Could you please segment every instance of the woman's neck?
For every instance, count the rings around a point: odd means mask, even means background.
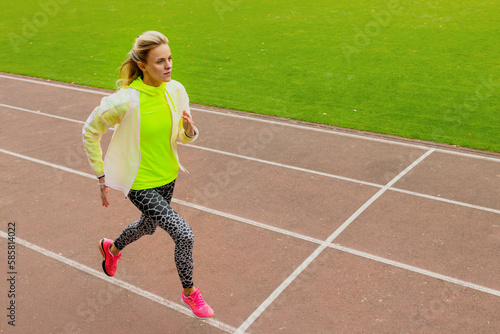
[[[158,87],[163,84],[163,81],[158,80],[155,78],[151,76],[146,73],[144,73],[144,75],[143,80],[144,84],[155,87]]]

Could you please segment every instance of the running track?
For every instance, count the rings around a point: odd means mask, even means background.
[[[92,110],[109,91],[6,74],[0,74],[1,161],[1,209],[0,244],[3,266],[0,301],[2,312],[0,332],[11,333],[277,333],[499,333],[500,322],[500,154],[470,150],[266,117],[192,104],[193,117],[202,134],[195,144],[180,147],[181,160],[191,173],[180,175],[172,204],[191,225],[195,233],[195,282],[217,314],[211,321],[196,321],[179,302],[180,287],[173,260],[173,242],[160,230],[127,247],[114,279],[103,275],[97,243],[101,237],[113,238],[140,213],[118,191],[110,191],[111,207],[101,207],[96,181],[83,153],[80,128]],[[16,252],[15,283],[16,327],[8,325],[9,304],[8,225],[14,221],[16,228]],[[103,148],[109,140],[110,133],[104,137]]]

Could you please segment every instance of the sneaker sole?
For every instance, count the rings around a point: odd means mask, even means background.
[[[108,276],[112,277],[112,275],[108,274],[108,273],[105,268],[106,256],[106,254],[104,250],[103,245],[105,239],[102,239],[99,243],[99,249],[103,257],[102,268],[105,274]]]
[[[200,317],[195,314],[194,313],[190,306],[181,298],[181,300],[184,305],[185,306],[190,310],[194,317],[198,318],[196,319],[204,320],[209,319],[215,315],[213,313],[211,316],[207,317]]]

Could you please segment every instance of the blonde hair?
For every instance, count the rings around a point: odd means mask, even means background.
[[[156,31],[147,31],[136,38],[133,48],[129,53],[129,57],[124,61],[119,70],[120,74],[120,78],[117,82],[117,87],[120,88],[127,87],[132,82],[139,77],[143,78],[143,74],[137,63],[140,61],[147,64],[147,58],[151,50],[163,44],[169,44],[168,38],[161,33]]]

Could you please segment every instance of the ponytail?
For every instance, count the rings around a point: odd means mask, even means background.
[[[150,51],[155,48],[163,44],[168,44],[169,42],[167,38],[162,33],[154,31],[147,31],[136,39],[133,48],[129,53],[129,57],[124,61],[119,70],[120,74],[120,78],[116,84],[118,88],[125,88],[130,85],[130,83],[140,77],[143,78],[143,73],[138,66],[139,61],[146,63]]]

